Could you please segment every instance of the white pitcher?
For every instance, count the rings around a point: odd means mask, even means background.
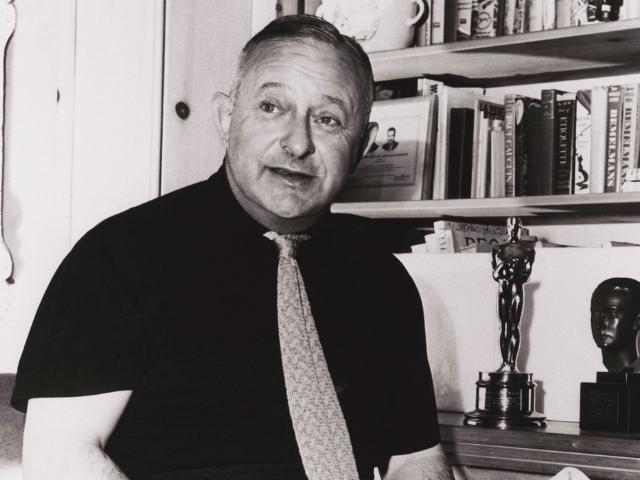
[[[316,15],[323,18],[336,26],[342,34],[353,37],[358,41],[366,52],[371,52],[406,48],[412,45],[414,34],[414,25],[422,18],[425,8],[424,0],[324,0],[317,10]],[[419,7],[416,15],[414,3]]]

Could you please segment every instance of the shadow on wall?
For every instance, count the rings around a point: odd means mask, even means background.
[[[459,378],[458,350],[454,325],[449,320],[445,304],[438,295],[435,289],[425,288],[421,293],[423,303],[424,315],[430,317],[430,321],[426,321],[427,349],[434,385],[436,399],[446,399],[437,403],[443,403],[447,406],[446,410],[463,410],[463,404],[461,393],[456,383],[449,380]],[[430,354],[444,348],[448,351],[446,355],[440,354]]]
[[[527,372],[527,365],[531,349],[530,340],[530,334],[535,308],[535,293],[540,287],[540,282],[533,282],[525,284],[524,289],[525,294],[524,301],[523,312],[520,324],[521,342],[517,362],[517,366],[520,371]]]
[[[22,452],[22,438],[25,421],[25,415],[17,411],[11,407],[10,402],[11,395],[15,384],[15,374],[5,374],[0,374],[0,478],[4,480],[17,480],[22,478],[20,465]]]

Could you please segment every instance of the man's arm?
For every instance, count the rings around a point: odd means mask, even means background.
[[[383,480],[454,480],[453,474],[441,445],[439,444],[426,450],[405,455],[392,456],[385,470],[381,467],[380,472]]]
[[[38,398],[29,400],[24,435],[23,458],[24,480],[124,480],[128,479],[103,451],[106,444],[128,402],[132,392],[128,390],[81,397],[51,398]]]

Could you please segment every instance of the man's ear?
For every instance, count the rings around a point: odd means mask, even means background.
[[[229,96],[219,92],[213,95],[212,103],[214,120],[214,122],[217,129],[226,149],[228,145],[228,142],[231,118],[232,108],[231,100]]]
[[[638,314],[637,314],[635,319],[634,322],[633,328],[637,331],[640,331],[640,313]]]
[[[358,154],[353,166],[352,165],[351,173],[353,173],[365,154],[367,153],[373,144],[376,138],[379,128],[378,124],[374,122],[370,122],[365,128],[360,143]]]

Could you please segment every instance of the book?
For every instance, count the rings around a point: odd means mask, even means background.
[[[595,22],[596,20],[596,11],[592,8],[598,4],[590,6],[590,0],[570,0],[569,17],[570,26],[578,26]],[[590,7],[593,11],[590,16]],[[562,0],[566,2],[568,0]]]
[[[507,226],[494,226],[452,221],[441,220],[434,222],[434,232],[436,236],[445,247],[448,253],[459,253],[461,249],[469,246],[475,243],[480,244],[484,243],[497,245],[506,242],[508,238]],[[526,227],[521,229],[521,236],[529,236],[529,231]]]
[[[472,0],[458,0],[458,5],[456,41],[470,40],[471,36],[472,13],[473,11],[472,4]]]
[[[591,23],[596,22],[600,20],[600,8],[602,0],[586,0],[587,4],[587,23]]]
[[[527,0],[526,7],[526,21],[525,32],[535,32],[543,30],[544,7],[544,3],[547,0]]]
[[[607,87],[597,87],[592,88],[591,109],[591,146],[590,167],[589,171],[590,175],[590,193],[603,193],[604,191],[606,172],[606,149],[607,127],[607,102],[608,92]]]
[[[504,124],[505,138],[505,197],[515,197],[514,161],[515,157],[515,137],[514,133],[515,117],[516,113],[515,108],[515,94],[507,94],[505,97],[505,120]]]
[[[573,0],[556,0],[556,28],[564,28],[572,26],[572,3],[578,3]]]
[[[568,93],[553,89],[546,89],[541,92],[542,115],[541,120],[542,146],[542,162],[540,166],[540,195],[552,195],[555,193],[556,165],[555,159],[557,138],[556,133],[557,106],[558,96]]]
[[[429,87],[425,85],[423,94],[430,97],[430,101],[427,107],[430,122],[427,131],[427,135],[425,149],[425,159],[423,173],[421,196],[421,200],[432,200],[434,179],[434,170],[436,146],[438,118],[438,95],[432,95],[426,91],[430,91]]]
[[[445,0],[444,43],[451,43],[457,41],[458,15],[458,0]]]
[[[415,42],[416,46],[428,46],[432,44],[432,31],[433,33],[432,24],[433,0],[423,0],[425,6],[423,15],[416,26],[416,37]]]
[[[503,22],[503,26],[502,30],[504,35],[511,35],[516,33],[515,28],[515,21],[517,0],[505,0],[504,5]]]
[[[504,119],[505,113],[505,109],[503,105],[499,103],[488,101],[483,98],[477,98],[474,103],[474,128],[472,160],[471,198],[485,198],[487,190],[487,181],[488,163],[490,155],[490,123],[494,118]]]
[[[574,185],[574,194],[583,194],[590,193],[590,173],[591,145],[591,128],[592,124],[591,117],[591,90],[577,91],[576,114],[575,145]]]
[[[471,39],[484,38],[490,38],[495,37],[501,34],[502,27],[499,22],[500,18],[500,0],[474,0],[473,5]]]
[[[555,194],[560,195],[573,193],[573,187],[575,136],[576,100],[576,94],[566,94],[557,103],[556,141],[555,168],[556,173],[555,182]]]
[[[542,0],[542,30],[551,30],[556,29],[556,0]]]
[[[638,120],[639,107],[638,109],[639,94],[638,90],[639,84],[624,84],[624,89],[622,111],[622,120],[620,140],[620,163],[616,178],[616,191],[621,191],[627,177],[627,172],[637,166],[638,156],[638,141],[640,136],[638,130],[639,123]]]
[[[542,109],[540,100],[536,100],[537,104],[531,103],[526,112],[526,122],[524,127],[527,148],[523,151],[527,154],[526,167],[526,192],[523,191],[523,195],[531,196],[542,195],[541,190],[541,167],[543,163],[542,118]]]
[[[484,96],[471,90],[464,90],[438,85],[438,120],[435,162],[434,168],[433,191],[433,199],[435,200],[447,198],[448,180],[448,173],[447,168],[449,156],[450,114],[452,108],[473,108],[475,100]]]
[[[533,171],[537,167],[534,162],[539,165],[539,158],[534,155],[532,150],[535,144],[539,144],[539,111],[537,130],[535,130],[532,115],[532,110],[541,108],[540,100],[526,96],[508,93],[505,97],[505,165],[506,173],[505,196],[509,197],[518,196],[526,196],[535,194],[536,189],[532,184],[532,179],[536,177]],[[534,128],[534,133],[529,131]],[[534,136],[538,132],[538,138]]]
[[[606,144],[605,193],[617,192],[616,172],[619,167],[620,159],[620,122],[622,110],[623,87],[619,85],[608,86],[606,128],[607,135]]]
[[[431,29],[432,27],[431,41],[433,45],[444,43],[445,15],[445,0],[433,0],[431,14]]]
[[[515,12],[514,17],[514,33],[525,33],[527,25],[527,0],[516,0]]]
[[[490,189],[489,196],[492,198],[503,198],[505,195],[505,143],[504,120],[500,119],[493,119],[491,123],[490,134]]]
[[[455,108],[451,109],[450,126],[449,152],[448,167],[448,194],[447,198],[471,198],[471,187],[472,159],[474,116],[474,110],[469,108]]]

